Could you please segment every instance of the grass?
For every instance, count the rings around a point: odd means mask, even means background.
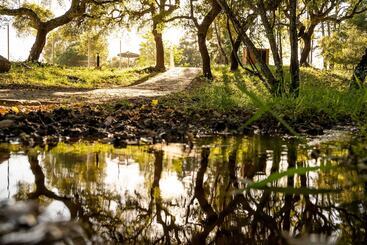
[[[349,84],[350,74],[343,71],[323,71],[310,68],[301,68],[301,83],[300,94],[298,98],[294,98],[289,96],[277,97],[270,96],[257,78],[250,76],[243,71],[234,73],[229,72],[228,67],[216,67],[214,72],[215,78],[212,82],[204,83],[194,89],[167,97],[162,103],[186,110],[214,110],[220,112],[227,112],[234,109],[241,109],[252,110],[255,114],[257,111],[257,118],[270,114],[291,123],[299,123],[303,121],[312,121],[316,119],[321,122],[331,123],[346,122],[351,121],[359,123],[366,124],[367,120],[366,112],[367,106],[367,90],[363,89],[352,91],[349,88]],[[286,77],[289,77],[289,72],[286,68]]]
[[[137,83],[155,75],[141,70],[132,68],[128,69],[112,69],[104,68],[100,69],[77,67],[65,67],[46,65],[48,66],[31,65],[27,64],[28,68],[20,64],[13,64],[11,71],[5,74],[0,74],[0,86],[4,88],[82,88],[87,89],[109,87],[120,86],[126,86]]]

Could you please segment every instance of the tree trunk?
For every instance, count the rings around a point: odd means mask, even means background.
[[[366,79],[367,75],[367,49],[366,47],[365,53],[362,57],[359,63],[356,67],[353,75],[351,87],[358,88],[362,87]]]
[[[325,36],[325,24],[323,21],[321,24],[322,36],[323,39]],[[327,66],[327,62],[324,56],[323,57],[323,69],[326,70],[327,70],[328,64]]]
[[[162,36],[162,33],[157,30],[154,28],[153,32],[156,48],[156,62],[155,69],[158,71],[163,71],[165,70],[164,53],[164,48]]]
[[[283,81],[284,79],[283,70],[283,66],[281,58],[280,58],[278,46],[277,44],[275,35],[273,29],[274,29],[270,23],[268,18],[263,0],[259,1],[258,11],[260,15],[265,31],[267,38],[269,42],[273,57],[275,68],[276,66],[276,77],[278,81]]]
[[[303,66],[309,66],[309,63],[307,62],[309,55],[311,51],[312,41],[312,36],[314,32],[315,26],[316,25],[311,25],[308,29],[308,31],[303,34],[301,38],[302,38],[304,45],[304,46],[301,52],[300,65]]]
[[[220,7],[215,0],[213,0],[212,3],[212,7],[211,9],[204,18],[201,24],[197,25],[198,33],[197,31],[199,50],[201,55],[202,61],[203,74],[205,78],[212,79],[213,77],[211,72],[210,59],[210,58],[208,50],[206,44],[206,37],[210,26],[213,22],[219,13],[220,13],[221,9]]]
[[[46,42],[46,39],[48,32],[45,28],[41,27],[41,28],[37,30],[36,40],[35,41],[31,49],[28,59],[28,61],[37,62],[39,59]]]
[[[230,18],[234,26],[238,32],[238,34],[241,39],[241,40],[254,55],[256,59],[261,70],[262,74],[265,78],[264,84],[270,92],[274,95],[278,92],[277,88],[279,87],[279,80],[276,79],[272,73],[268,65],[262,60],[262,56],[260,52],[255,46],[255,45],[252,41],[247,34],[238,18],[230,8],[225,0],[216,0],[221,7],[225,12],[227,14],[228,18]]]
[[[211,79],[213,78],[211,70],[210,58],[208,50],[206,44],[206,34],[202,33],[203,32],[198,32],[198,42],[199,50],[202,60],[202,64],[203,74],[205,78]]]
[[[297,97],[299,94],[300,81],[299,72],[298,51],[298,45],[297,24],[297,17],[296,13],[297,7],[297,0],[291,0],[290,3],[290,34],[291,56],[291,62],[290,66],[291,80],[290,92],[295,96]]]
[[[233,46],[233,48],[231,54],[231,66],[230,70],[233,71],[237,71],[239,66],[239,63],[238,58],[239,58],[237,54],[241,43],[241,40],[238,36]]]

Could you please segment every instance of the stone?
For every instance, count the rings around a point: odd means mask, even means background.
[[[0,55],[0,73],[4,73],[9,72],[10,68],[11,68],[11,64],[7,59]]]
[[[6,119],[1,121],[0,122],[0,129],[8,128],[15,124],[15,121],[13,120]]]

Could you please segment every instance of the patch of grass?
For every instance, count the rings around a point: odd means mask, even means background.
[[[221,112],[227,112],[234,109],[244,109],[253,111],[255,113],[264,110],[264,104],[268,113],[263,113],[269,115],[269,110],[274,115],[291,123],[297,123],[311,121],[325,122],[329,124],[333,123],[353,121],[360,123],[367,123],[367,89],[362,89],[353,91],[349,89],[349,85],[350,75],[342,71],[323,71],[310,68],[301,68],[301,83],[300,94],[298,98],[294,98],[289,96],[277,97],[270,96],[261,83],[258,78],[248,75],[245,71],[241,71],[234,73],[229,72],[228,67],[217,67],[214,71],[215,78],[212,82],[202,81],[202,85],[192,90],[169,96],[163,100],[164,104],[185,110],[213,110]],[[249,92],[260,100],[260,104],[248,96]],[[289,83],[289,69],[286,67],[286,83]],[[260,113],[256,118],[260,118],[264,115]]]
[[[125,69],[112,69],[104,68],[100,69],[79,67],[63,67],[46,65],[48,66],[40,66],[35,64],[31,65],[27,64],[28,68],[20,64],[13,64],[11,71],[6,74],[0,74],[0,86],[4,88],[83,88],[87,89],[108,87],[121,86],[127,86],[141,81],[141,82],[155,74],[149,73],[140,69],[133,68]]]

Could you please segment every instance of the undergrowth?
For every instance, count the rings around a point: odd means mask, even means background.
[[[258,118],[271,114],[283,119],[288,122],[293,123],[299,123],[303,121],[313,121],[313,119],[330,124],[335,123],[344,123],[353,122],[362,125],[367,123],[366,111],[367,107],[367,89],[349,90],[349,82],[350,74],[346,74],[341,71],[323,71],[310,68],[301,68],[301,85],[299,97],[295,98],[288,96],[274,97],[269,94],[261,83],[258,78],[248,75],[244,71],[233,73],[229,72],[227,67],[217,67],[214,72],[215,79],[209,82],[203,81],[202,85],[188,91],[169,96],[162,100],[164,104],[185,110],[214,110],[220,112],[227,112],[231,110],[248,110],[259,113]],[[286,83],[289,76],[289,72],[286,68]]]

